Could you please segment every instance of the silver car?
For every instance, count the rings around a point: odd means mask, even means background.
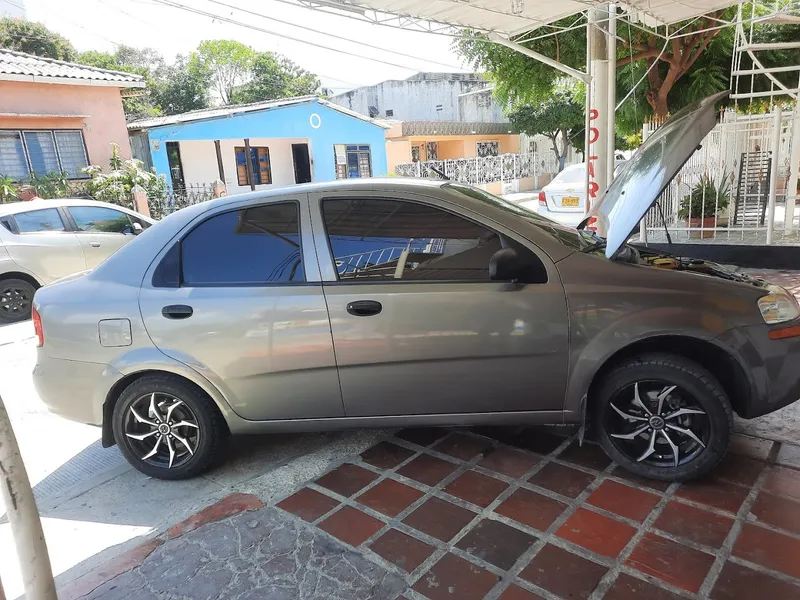
[[[787,290],[728,272],[713,264],[667,256],[626,243],[641,217],[714,124],[716,96],[694,105],[660,128],[625,167],[591,215],[609,232],[607,238],[557,224],[473,187],[446,181],[367,180],[315,184],[228,197],[183,209],[147,230],[92,272],[42,288],[36,293],[34,319],[40,343],[33,381],[49,409],[68,418],[101,426],[104,445],[118,444],[133,466],[152,477],[178,480],[207,470],[229,434],[310,431],[335,428],[540,423],[591,423],[603,448],[619,464],[640,476],[680,481],[707,473],[727,450],[734,411],[747,419],[773,411],[800,398],[800,306]]]
[[[94,268],[145,228],[149,227],[153,221],[135,212],[115,205],[83,199],[58,199],[0,204],[0,325],[30,319],[32,302],[35,290],[64,276]]]

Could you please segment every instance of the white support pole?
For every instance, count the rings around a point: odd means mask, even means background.
[[[793,223],[797,200],[798,200],[797,188],[800,178],[800,99],[796,103],[792,125],[790,129],[791,133],[790,143],[791,149],[789,169],[790,169],[787,185],[786,193],[785,226],[785,232],[789,233],[793,231]]]
[[[779,160],[781,135],[782,113],[780,106],[776,105],[774,109],[772,128],[771,161],[770,166],[770,181],[767,220],[766,244],[770,246],[773,242],[775,210],[777,191],[778,164]]]
[[[26,597],[32,600],[57,600],[50,561],[37,507],[30,484],[8,414],[0,397],[0,488],[6,508],[11,531],[15,544]]]
[[[607,184],[610,185],[614,178],[616,142],[615,108],[616,104],[616,63],[617,59],[616,52],[616,4],[608,3],[607,49],[607,75],[608,79],[607,100],[607,125],[609,134],[607,138],[607,154],[609,158],[607,166]]]
[[[609,73],[607,44],[608,10],[594,8],[588,11],[587,47],[591,78],[587,102],[588,122],[587,170],[589,175],[587,186],[587,208],[591,209],[608,187],[609,160],[613,164],[613,155],[608,157],[609,135],[613,136],[609,129],[609,108],[607,104],[609,97]],[[598,229],[598,234],[603,237],[607,232]],[[613,104],[610,110],[614,109]]]

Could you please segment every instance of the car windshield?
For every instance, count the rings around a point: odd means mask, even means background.
[[[480,189],[467,185],[456,183],[446,183],[443,187],[459,194],[465,195],[502,210],[511,214],[543,229],[563,244],[573,249],[583,251],[597,243],[598,238],[585,231],[566,226],[532,211],[512,203],[500,197]]]

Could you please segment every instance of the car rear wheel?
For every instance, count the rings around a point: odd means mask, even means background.
[[[634,358],[621,364],[608,374],[601,384],[594,405],[594,423],[600,443],[610,457],[628,471],[643,477],[667,481],[684,481],[705,475],[717,465],[727,451],[733,420],[730,403],[722,387],[706,369],[694,362],[679,356],[663,354],[653,354]]]
[[[0,324],[7,324],[20,322],[31,318],[32,303],[35,292],[35,287],[26,281],[18,279],[5,279],[0,282]]]
[[[115,440],[130,464],[143,473],[154,478],[170,480],[184,479],[198,475],[207,470],[220,455],[227,431],[223,420],[212,400],[202,390],[187,382],[167,374],[146,375],[130,384],[123,392],[114,407],[112,425]]]

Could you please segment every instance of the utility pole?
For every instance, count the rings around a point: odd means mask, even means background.
[[[6,408],[0,396],[0,487],[17,552],[26,598],[33,600],[57,600],[55,586],[49,557],[37,507],[26,471]],[[0,598],[4,597],[0,585]]]

